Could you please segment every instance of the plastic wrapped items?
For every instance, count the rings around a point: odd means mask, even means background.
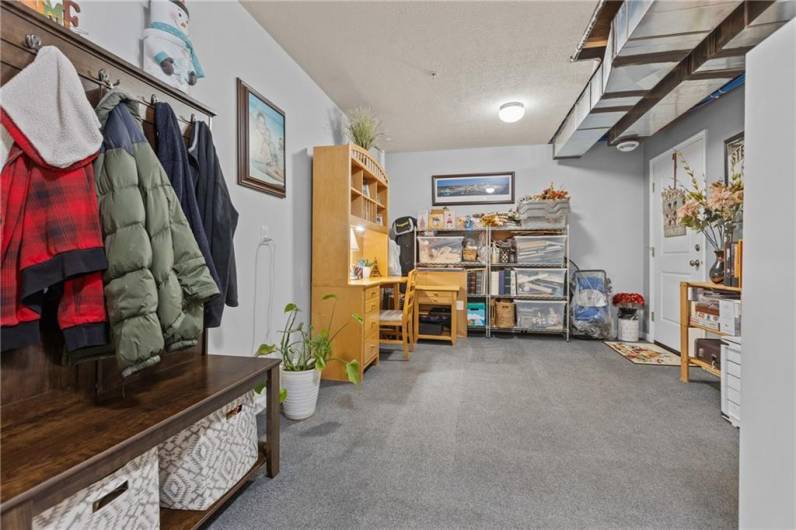
[[[572,319],[572,330],[574,335],[604,340],[611,338],[610,292],[610,283],[604,270],[583,270],[573,273],[573,294],[571,303]]]
[[[528,265],[551,266],[556,266],[563,267],[566,263],[566,236],[519,236],[514,236],[516,255],[516,262]]]
[[[562,301],[518,301],[515,302],[517,313],[517,327],[532,331],[564,331],[565,312],[566,302]]]
[[[419,262],[426,264],[456,264],[461,262],[462,258],[463,237],[459,236],[418,236],[419,256]]]
[[[564,298],[565,294],[566,270],[544,269],[515,269],[516,281],[516,290],[515,294],[521,296],[529,296],[549,298]]]

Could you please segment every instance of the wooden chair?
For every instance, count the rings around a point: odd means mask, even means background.
[[[402,309],[394,309],[382,310],[380,314],[381,344],[401,344],[406,361],[410,359],[417,339],[417,331],[414,327],[415,285],[415,269],[408,274]]]

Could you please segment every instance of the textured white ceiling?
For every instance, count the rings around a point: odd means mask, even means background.
[[[582,1],[470,2],[341,2],[333,1],[243,2],[245,7],[345,112],[356,106],[371,106],[382,119],[387,139],[380,142],[386,151],[422,150],[547,143],[586,83],[594,67],[591,61],[572,63],[568,60],[594,11],[595,0]],[[498,105],[514,99],[526,103],[527,115],[517,123],[507,125],[497,120]]]

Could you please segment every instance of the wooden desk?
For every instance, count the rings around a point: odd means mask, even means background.
[[[690,329],[699,329],[718,336],[724,336],[728,334],[691,322],[691,304],[689,298],[689,288],[696,288],[727,293],[741,293],[741,288],[725,286],[721,284],[715,284],[711,282],[687,282],[680,282],[680,380],[684,383],[689,383],[689,366],[697,366],[717,377],[721,376],[720,371],[708,363],[700,359],[690,357],[689,353],[690,347]]]
[[[3,408],[0,442],[2,489],[2,527],[10,529],[30,529],[32,517],[109,474],[134,458],[152,448],[253,388],[257,383],[265,381],[268,389],[266,440],[260,449],[260,457],[250,472],[207,511],[192,511],[161,509],[161,527],[166,528],[196,528],[216,511],[265,464],[268,477],[274,477],[279,471],[279,359],[205,355],[153,375],[147,381],[127,390],[127,397],[102,405],[93,405],[74,392],[56,391]]]
[[[414,324],[417,334],[417,339],[442,340],[450,341],[452,345],[455,345],[457,336],[457,305],[459,285],[416,285],[414,316]],[[450,306],[451,326],[449,335],[428,335],[419,333],[419,314],[421,305],[442,306]]]
[[[365,368],[379,363],[381,292],[383,286],[396,285],[407,281],[406,277],[394,276],[387,276],[356,280],[348,280],[348,284],[341,287],[331,286],[327,287],[315,286],[313,290],[312,321],[317,328],[328,326],[330,318],[334,318],[330,330],[341,330],[336,337],[333,346],[333,356],[346,361],[357,360],[360,365],[360,376],[364,379]],[[348,380],[343,363],[328,363],[321,376],[326,380],[344,381]],[[332,315],[333,302],[324,299],[325,295],[335,294],[337,305],[334,315]],[[351,314],[360,314],[363,320],[361,325],[352,322]]]

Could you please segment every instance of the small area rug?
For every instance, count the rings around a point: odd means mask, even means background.
[[[670,366],[680,366],[680,360],[679,356],[654,344],[642,342],[618,342],[606,341],[605,344],[630,361],[636,364]]]

